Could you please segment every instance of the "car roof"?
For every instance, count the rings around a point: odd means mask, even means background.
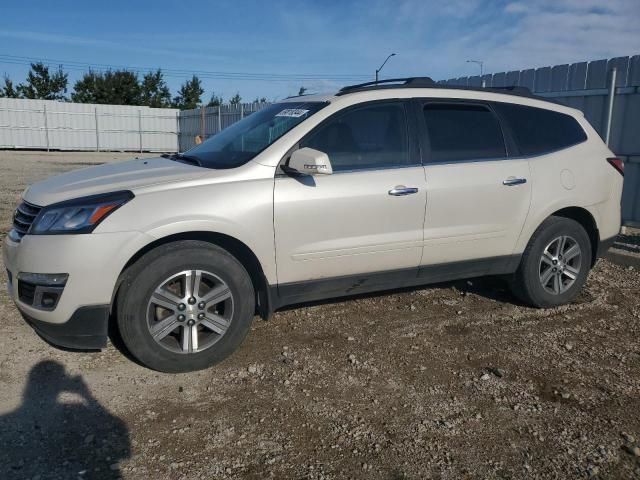
[[[527,87],[501,87],[493,88],[454,86],[435,82],[427,77],[410,77],[412,78],[391,79],[348,86],[344,87],[334,94],[314,94],[290,97],[281,102],[333,102],[358,103],[373,100],[380,100],[394,98],[430,98],[478,100],[511,103],[547,109],[573,115],[582,115],[581,111],[561,104],[551,99],[533,94]]]

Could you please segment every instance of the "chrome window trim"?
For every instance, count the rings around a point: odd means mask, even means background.
[[[423,166],[426,168],[427,167],[442,165],[452,165],[470,163],[493,162],[502,162],[512,160],[519,160],[523,161],[529,159],[522,157],[494,157],[492,158],[470,159],[459,160],[453,161],[431,162],[425,162]]]
[[[358,173],[362,172],[381,171],[403,169],[410,168],[423,167],[424,165],[420,163],[416,164],[406,165],[399,165],[383,167],[373,167],[354,169],[334,171],[329,175],[305,175],[308,176],[324,176],[329,177],[342,174]],[[276,172],[275,178],[284,178],[282,177],[292,178],[291,176],[281,172]]]
[[[521,161],[527,161],[536,159],[543,156],[549,155],[578,146],[586,142],[586,141],[576,143],[566,147],[541,154],[527,155],[523,155],[508,157],[499,157],[475,159],[469,159],[453,161],[439,162],[428,162],[424,163],[424,167],[440,165],[447,165],[465,163],[493,162],[500,161],[508,161],[512,160]]]

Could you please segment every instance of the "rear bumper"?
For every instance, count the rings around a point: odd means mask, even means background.
[[[109,305],[84,306],[76,310],[67,322],[58,324],[50,323],[34,319],[21,310],[22,315],[26,322],[45,340],[54,346],[72,349],[87,350],[97,350],[106,347],[108,335],[108,322],[110,309]]]

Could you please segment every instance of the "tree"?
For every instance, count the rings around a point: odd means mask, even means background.
[[[253,103],[266,103],[267,101],[265,97],[261,97],[261,98],[256,97],[256,98]]]
[[[73,102],[82,103],[105,103],[104,100],[107,97],[103,91],[103,77],[101,73],[97,73],[90,70],[90,71],[84,74],[82,78],[75,83],[74,87],[74,91],[71,96]]]
[[[148,73],[144,75],[141,85],[141,104],[151,107],[158,108],[166,108],[171,106],[171,96],[170,91],[163,77],[163,74],[159,68],[157,71]]]
[[[68,75],[62,71],[61,65],[55,73],[49,73],[49,67],[40,62],[36,63],[31,63],[31,68],[27,76],[26,84],[19,84],[16,90],[22,98],[33,99],[58,100],[66,100],[65,94],[67,90],[68,79]]]
[[[19,95],[14,86],[13,83],[9,77],[5,75],[4,78],[4,86],[0,90],[0,97],[14,98],[18,98]]]
[[[124,70],[117,71],[107,71],[103,76],[104,91],[105,92],[109,103],[117,105],[141,105],[141,88],[138,77],[136,73]]]
[[[240,104],[242,99],[238,92],[232,97],[230,98],[229,103],[231,105],[236,105]]]
[[[209,102],[206,107],[216,107],[222,105],[223,101],[222,97],[214,95],[216,94],[213,91]]]
[[[298,96],[301,96],[305,94],[305,92],[309,89],[305,88],[307,87],[301,86],[298,93]]]
[[[193,75],[192,79],[185,82],[181,87],[173,101],[173,106],[182,110],[191,109],[195,109],[201,102],[201,96],[204,92],[201,82],[197,76]]]
[[[124,70],[119,70],[115,71],[108,71],[104,73],[90,71],[82,76],[84,77],[76,82],[72,96],[73,102],[86,103],[111,104],[122,105],[140,105],[142,100],[141,97],[142,90],[136,73]]]

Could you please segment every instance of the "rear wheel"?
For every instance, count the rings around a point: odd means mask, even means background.
[[[251,279],[242,265],[230,254],[220,247],[197,241],[181,241],[162,246],[141,257],[126,273],[118,298],[118,324],[123,341],[133,356],[148,367],[165,372],[185,372],[205,368],[222,360],[238,347],[250,329],[255,307],[255,297]]]
[[[587,232],[577,221],[562,217],[549,217],[538,229],[532,237],[523,255],[512,286],[513,293],[527,303],[536,307],[552,307],[568,303],[577,296],[586,281],[591,265],[592,256],[591,245]]]

